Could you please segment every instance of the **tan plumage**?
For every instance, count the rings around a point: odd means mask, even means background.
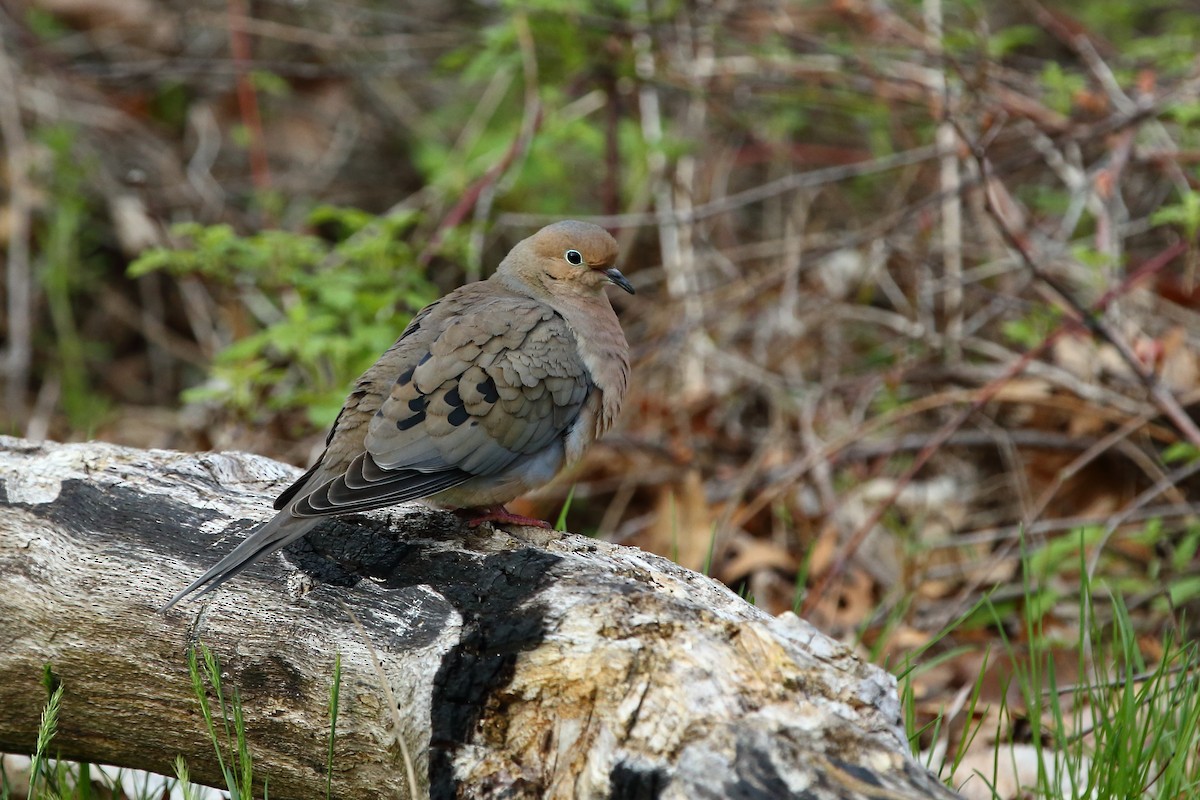
[[[560,470],[578,460],[593,441],[609,429],[618,414],[628,381],[628,346],[603,287],[611,282],[632,293],[632,287],[615,266],[618,245],[602,227],[566,220],[546,227],[516,245],[489,279],[460,287],[418,313],[394,345],[359,378],[329,433],[326,449],[309,471],[281,494],[274,504],[279,513],[165,605],[165,611],[196,589],[211,590],[255,561],[304,535],[324,516],[363,511],[420,499],[445,508],[482,510],[474,522],[489,520],[545,524],[508,514],[502,504],[551,480]]]

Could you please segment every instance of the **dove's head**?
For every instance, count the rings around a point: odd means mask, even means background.
[[[511,284],[513,280],[532,289],[535,296],[563,297],[601,294],[605,285],[613,284],[632,294],[635,289],[615,266],[618,253],[618,244],[606,230],[591,223],[568,220],[549,225],[516,245],[500,265],[497,276]]]

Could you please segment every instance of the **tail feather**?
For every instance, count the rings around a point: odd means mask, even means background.
[[[324,518],[318,517],[300,518],[292,515],[288,507],[252,533],[228,554],[191,584],[171,598],[159,611],[165,613],[187,596],[200,589],[198,597],[216,588],[259,560],[303,536]]]

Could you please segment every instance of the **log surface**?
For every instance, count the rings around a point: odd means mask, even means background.
[[[256,776],[268,776],[272,799],[324,797],[329,695],[335,653],[341,653],[343,671],[333,781],[334,797],[531,798],[896,798],[955,797],[908,754],[894,680],[793,615],[769,616],[709,579],[640,550],[534,529],[468,531],[454,515],[413,506],[326,522],[305,540],[255,566],[223,587],[164,616],[156,609],[270,514],[272,497],[299,473],[292,467],[248,454],[145,451],[97,443],[61,445],[0,436],[0,751],[29,752],[46,694],[39,682],[46,664],[65,688],[55,749],[61,756],[172,773],[174,757],[184,755],[194,781],[222,783],[188,675],[185,653],[200,640],[220,656],[225,684],[240,692]]]

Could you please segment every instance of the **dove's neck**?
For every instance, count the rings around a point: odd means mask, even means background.
[[[543,302],[564,319],[574,335],[581,359],[595,386],[602,392],[602,401],[596,417],[597,437],[609,428],[619,412],[628,382],[628,345],[611,304],[601,287],[591,291],[580,291],[573,287],[562,286],[556,292],[543,285],[533,285],[507,270],[501,269],[491,277],[510,291]]]
[[[619,413],[628,383],[628,344],[610,303],[604,294],[593,297],[575,297],[568,303],[548,303],[568,324],[575,336],[581,359],[602,396],[595,420],[595,436],[599,437],[609,429]]]

